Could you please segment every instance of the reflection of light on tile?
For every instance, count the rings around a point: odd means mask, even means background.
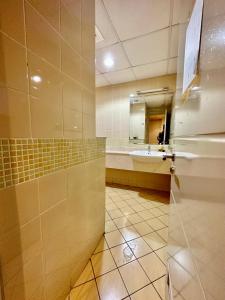
[[[32,77],[31,75],[31,80],[36,83],[38,83],[42,82],[42,80],[41,76],[37,75],[33,75]]]

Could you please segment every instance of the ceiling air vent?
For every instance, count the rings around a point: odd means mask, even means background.
[[[95,26],[95,42],[98,43],[104,40],[103,36],[98,28]]]

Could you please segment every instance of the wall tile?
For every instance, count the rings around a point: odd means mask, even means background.
[[[62,71],[76,80],[79,81],[81,77],[81,61],[80,56],[73,51],[71,47],[67,45],[64,41],[61,41],[62,57]]]
[[[82,89],[80,85],[68,77],[67,76],[63,76],[63,85],[62,89],[63,103],[63,107],[70,109],[76,110],[81,112],[82,110]]]
[[[0,33],[0,50],[2,54],[0,56],[0,84],[1,86],[13,88],[22,91],[27,92],[27,78],[26,55],[26,50],[19,44]]]
[[[75,110],[64,108],[63,111],[63,121],[64,137],[67,138],[82,138],[82,112],[77,111]]]
[[[75,16],[75,14],[71,13],[71,9],[70,11],[61,1],[61,12],[60,27],[61,33],[63,37],[68,43],[76,52],[80,53],[81,49],[81,23],[80,19]]]
[[[0,4],[0,8],[1,20],[0,29],[8,35],[20,43],[24,45],[25,41],[24,17],[23,10],[23,1],[21,0],[10,0],[6,1],[1,1]]]
[[[58,30],[59,28],[60,9],[60,0],[38,0],[40,1],[32,0],[26,0],[29,1],[32,6],[36,8],[40,14],[44,16],[48,22]]]
[[[66,199],[66,175],[64,170],[48,175],[44,176],[39,179],[39,191],[40,211],[42,212],[50,208],[50,207],[63,200]]]
[[[39,100],[39,98],[30,97],[31,119],[32,136],[35,138],[40,138],[47,137],[45,138],[54,137],[62,137],[63,132],[62,115],[62,109],[59,105],[58,107],[50,104],[51,103],[44,103]]]
[[[40,56],[49,61],[49,62],[57,67],[60,67],[60,40],[59,36],[49,25],[30,5],[26,3],[26,22],[27,42],[27,47]]]
[[[25,93],[10,89],[4,88],[0,88],[0,96],[1,100],[0,111],[0,138],[14,137],[18,138],[29,137],[31,136],[30,122],[29,105],[29,101],[28,97]]]

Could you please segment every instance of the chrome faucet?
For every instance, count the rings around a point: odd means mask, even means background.
[[[152,152],[151,151],[151,146],[152,145],[148,144],[148,153]]]

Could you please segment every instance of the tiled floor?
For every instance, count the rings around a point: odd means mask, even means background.
[[[168,223],[169,197],[167,193],[153,191],[133,190],[117,187],[106,187],[106,211],[105,234],[96,249],[91,259],[76,284],[70,295],[70,300],[82,299],[93,300],[118,300],[122,299],[141,300],[156,300],[165,299],[166,269],[165,265],[166,257],[166,249],[168,230]]]

